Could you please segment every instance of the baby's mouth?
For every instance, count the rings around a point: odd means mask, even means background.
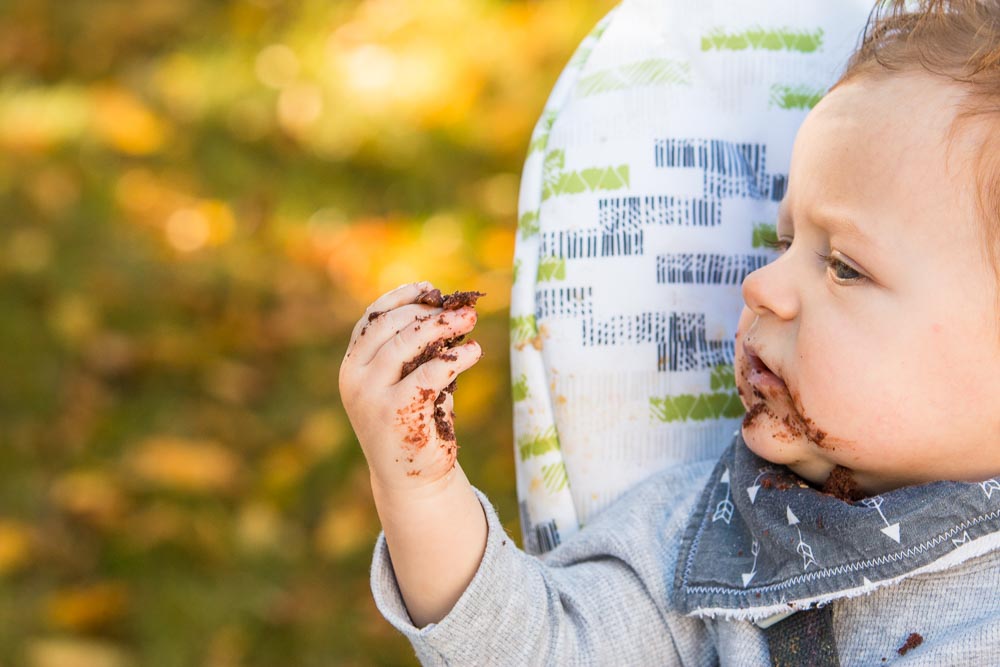
[[[782,378],[769,367],[757,354],[752,344],[743,343],[743,359],[741,365],[745,382],[753,392],[753,400],[744,402],[748,409],[743,425],[746,429],[761,413],[765,413],[781,423],[785,441],[803,436],[818,447],[831,447],[825,441],[828,434],[816,426],[812,420],[805,417],[798,402]]]
[[[753,348],[744,343],[744,351],[748,364],[746,379],[748,383],[760,399],[764,399],[774,397],[776,391],[788,391],[782,378],[777,374],[758,356]]]

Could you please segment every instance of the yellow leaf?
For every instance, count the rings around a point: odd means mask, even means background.
[[[106,582],[87,586],[71,588],[58,591],[50,596],[45,607],[47,620],[53,626],[60,629],[76,631],[88,631],[107,626],[122,617],[127,610],[129,595],[124,585],[119,583]]]
[[[50,490],[50,496],[55,504],[67,512],[89,518],[102,525],[109,525],[121,517],[124,509],[124,500],[116,480],[106,473],[97,470],[71,472],[60,477],[54,482]]]
[[[213,492],[230,490],[236,482],[241,468],[239,461],[233,453],[217,442],[209,440],[191,440],[168,436],[151,437],[138,446],[129,459],[129,467],[140,479],[153,485],[178,490],[196,492]]]
[[[62,338],[68,342],[77,342],[89,337],[98,327],[99,316],[94,303],[82,295],[77,294],[63,297],[51,307],[49,314],[49,322],[52,329]]]
[[[264,485],[271,492],[279,493],[298,483],[301,479],[305,471],[304,455],[292,445],[283,445],[270,452],[262,462],[261,468]]]
[[[23,524],[13,521],[0,519],[0,576],[13,571],[24,565],[28,560],[30,553],[30,535],[27,529]]]
[[[134,663],[123,650],[107,642],[63,638],[31,639],[25,648],[29,667],[131,667]]]
[[[307,452],[316,459],[328,456],[336,451],[343,441],[342,437],[346,431],[346,426],[340,412],[332,409],[325,409],[314,412],[307,417],[302,426],[299,435],[299,439]]]
[[[189,531],[189,523],[181,511],[175,507],[164,503],[159,503],[130,515],[127,530],[129,540],[148,549],[162,543],[179,540],[181,535],[187,535]]]
[[[326,511],[315,533],[315,542],[317,550],[324,556],[334,559],[341,558],[367,545],[373,544],[377,531],[370,513],[360,504],[346,505],[341,504]]]
[[[168,137],[168,128],[163,121],[127,90],[115,87],[99,87],[91,92],[93,126],[96,134],[115,150],[131,155],[145,155],[157,152],[165,143]]]
[[[273,506],[265,503],[251,502],[244,506],[240,512],[237,525],[237,535],[240,542],[248,551],[255,552],[269,551],[275,548],[280,544],[281,530],[281,521],[280,516]]]
[[[49,266],[53,253],[53,245],[49,235],[42,230],[34,228],[24,228],[13,232],[10,237],[6,249],[7,259],[10,267],[17,271],[27,274],[39,273]]]

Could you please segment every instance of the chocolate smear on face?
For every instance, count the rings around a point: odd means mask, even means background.
[[[866,497],[854,479],[851,470],[845,467],[838,465],[832,470],[822,488],[822,492],[844,501],[849,502],[856,502]]]
[[[796,418],[801,426],[805,436],[810,442],[819,447],[834,450],[837,448],[830,443],[825,443],[828,433],[818,428],[813,420],[806,415],[801,403],[799,395],[789,392],[792,403],[792,407]]]
[[[766,403],[757,403],[745,414],[741,425],[745,428],[751,425],[758,415],[766,410]]]

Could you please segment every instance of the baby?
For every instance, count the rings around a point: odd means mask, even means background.
[[[377,299],[357,325],[341,370],[341,395],[370,467],[372,489],[384,532],[376,547],[371,583],[380,611],[411,641],[424,664],[768,665],[997,664],[1000,647],[1000,1],[895,1],[875,13],[844,75],[803,122],[793,149],[788,188],[777,222],[778,259],[747,277],[736,342],[735,376],[748,415],[721,461],[670,468],[638,486],[542,560],[523,554],[505,533],[490,503],[470,485],[456,459],[449,385],[483,354],[476,343],[443,345],[471,331],[477,319],[472,305],[448,310],[426,303],[429,283],[406,285]],[[429,358],[408,372],[406,362]]]

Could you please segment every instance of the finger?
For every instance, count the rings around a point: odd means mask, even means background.
[[[389,386],[397,382],[416,368],[443,352],[451,352],[443,345],[447,341],[469,333],[474,327],[477,321],[477,314],[471,307],[450,311],[444,311],[425,321],[416,321],[401,330],[390,338],[375,354],[367,370],[370,377],[380,385]]]
[[[388,311],[384,311],[361,330],[353,348],[352,353],[356,364],[363,366],[369,365],[381,348],[395,336],[401,334],[403,330],[412,327],[415,333],[434,326],[434,322],[442,312],[441,308],[420,304],[409,304]]]
[[[366,310],[364,314],[356,324],[351,335],[352,346],[362,330],[381,313],[395,309],[401,306],[414,303],[419,295],[434,288],[430,282],[423,281],[421,282],[405,284],[384,294],[374,301]]]
[[[398,389],[405,394],[426,396],[432,402],[463,372],[477,363],[483,354],[481,346],[475,341],[470,341],[462,345],[447,350],[439,356],[423,363],[411,373],[397,383]],[[450,415],[449,392],[446,397],[447,410]]]

